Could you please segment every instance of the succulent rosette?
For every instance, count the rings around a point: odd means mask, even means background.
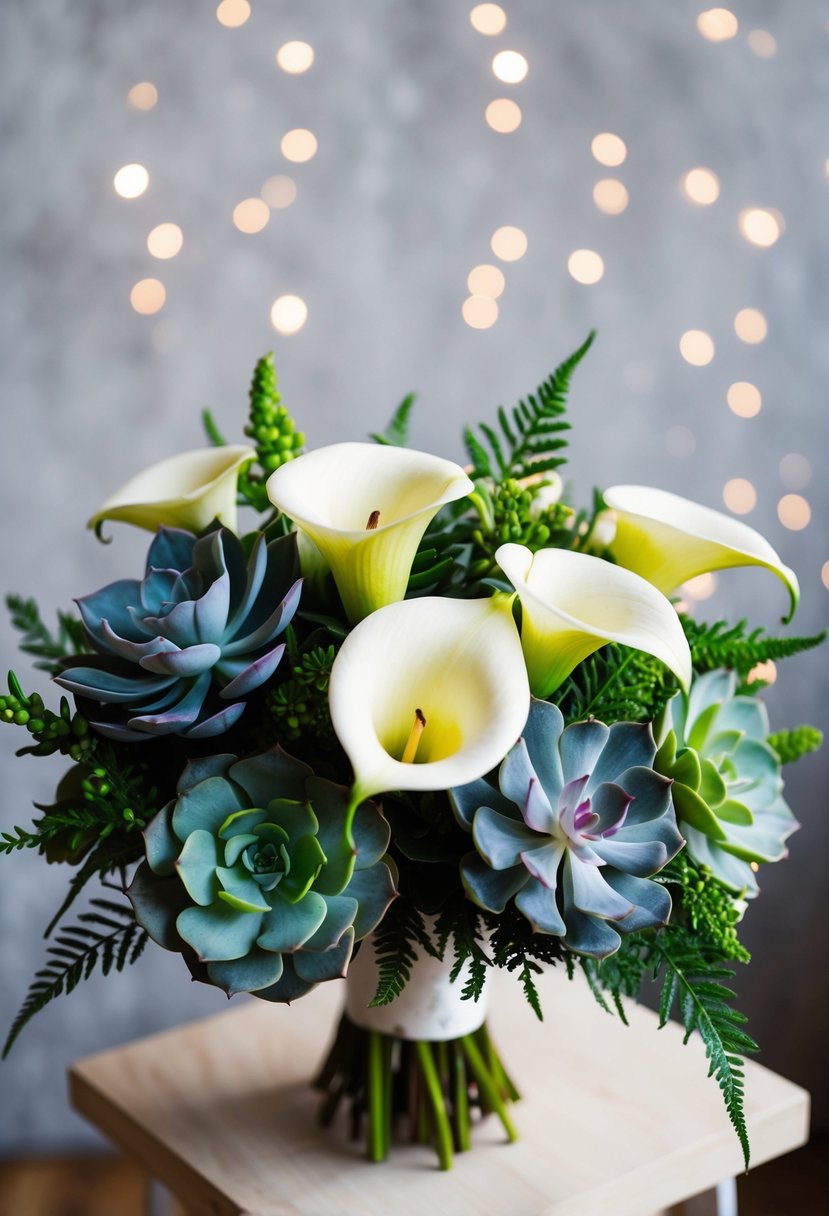
[[[698,863],[708,866],[719,881],[733,891],[753,898],[759,890],[752,863],[776,861],[786,856],[785,841],[799,826],[782,795],[783,783],[779,758],[768,743],[769,723],[765,705],[754,696],[736,695],[737,676],[731,671],[711,671],[695,678],[688,696],[677,694],[668,705],[660,734],[662,742],[654,764],[659,771],[674,779],[673,795],[676,812],[691,855]]]
[[[124,743],[173,734],[202,739],[220,734],[235,724],[245,710],[245,698],[272,677],[285,648],[277,639],[292,619],[301,593],[294,536],[269,540],[260,532],[249,554],[240,540],[229,530],[219,527],[201,536],[175,528],[160,528],[149,549],[144,580],[123,579],[77,601],[93,653],[70,661],[56,680],[64,689],[101,706],[88,714],[92,725],[102,734]]]
[[[609,727],[593,719],[565,727],[560,710],[550,703],[534,699],[522,739],[510,751],[499,769],[499,789],[482,779],[449,791],[460,824],[472,832],[476,851],[464,857],[460,871],[467,893],[477,905],[500,914],[511,899],[537,932],[559,935],[571,951],[602,958],[619,948],[621,933],[667,923],[672,903],[665,886],[649,880],[683,847],[671,802],[671,781],[652,770],[656,747],[649,724],[619,722]]]
[[[351,845],[342,831],[349,791],[314,775],[310,768],[277,748],[241,761],[229,754],[190,762],[180,781],[177,795],[145,830],[146,861],[140,864],[128,893],[138,922],[164,948],[183,952],[194,976],[233,994],[246,990],[270,1001],[291,1001],[310,991],[317,983],[345,975],[355,942],[375,928],[396,893],[390,870],[383,859],[389,842],[389,827],[374,803],[363,803],[354,819]]]

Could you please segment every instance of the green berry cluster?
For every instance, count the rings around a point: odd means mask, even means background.
[[[292,676],[273,690],[268,696],[266,707],[275,724],[279,739],[293,743],[309,735],[320,741],[329,740],[333,735],[328,706],[328,685],[336,648],[331,645],[326,648],[319,646],[301,656],[292,668]]]
[[[265,484],[269,475],[276,469],[302,452],[305,442],[305,434],[297,430],[295,422],[281,402],[272,352],[257,361],[251,382],[249,420],[244,433],[255,443],[260,474],[252,474],[249,469],[240,475],[239,490],[257,510],[264,511],[269,505]]]
[[[9,693],[0,697],[0,720],[11,724],[25,727],[35,740],[34,745],[21,750],[21,754],[48,755],[58,751],[69,756],[77,762],[89,756],[95,745],[94,739],[90,734],[88,721],[78,712],[73,713],[66,698],[62,698],[59,713],[55,713],[46,707],[39,693],[25,694],[15,674],[9,672]]]
[[[682,852],[656,877],[662,882],[681,887],[681,912],[694,931],[704,936],[725,958],[746,963],[750,960],[750,955],[738,938],[737,927],[741,914],[739,905],[724,887],[716,880],[708,867],[695,865]]]
[[[510,542],[522,544],[534,552],[548,546],[562,545],[569,547],[572,542],[570,527],[574,513],[570,506],[558,501],[538,509],[538,494],[550,483],[542,481],[531,485],[509,478],[494,486],[486,498],[490,516],[473,534],[473,542],[483,555],[471,563],[470,574],[474,577],[483,577],[495,570],[494,553],[501,545]]]
[[[805,724],[790,730],[780,731],[768,737],[768,743],[777,755],[782,765],[794,762],[802,756],[816,750],[822,745],[823,735],[820,730],[812,726]]]

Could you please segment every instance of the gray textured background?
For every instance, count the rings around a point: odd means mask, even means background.
[[[634,480],[664,486],[718,507],[726,480],[746,476],[758,487],[758,506],[748,518],[800,573],[805,597],[796,627],[815,631],[826,619],[826,386],[829,379],[825,246],[829,8],[822,0],[733,4],[742,24],[738,38],[715,46],[694,29],[701,3],[504,0],[510,22],[503,36],[485,39],[470,28],[467,1],[255,3],[250,22],[235,32],[219,26],[210,1],[4,0],[0,13],[3,285],[0,306],[3,585],[39,597],[46,611],[135,569],[145,551],[145,536],[120,527],[113,546],[102,549],[82,527],[90,511],[134,470],[200,442],[198,410],[209,402],[228,433],[239,436],[249,373],[257,356],[273,346],[285,397],[315,443],[365,435],[410,388],[421,393],[413,442],[458,458],[460,425],[533,388],[596,325],[601,335],[572,393],[572,476],[584,501],[592,485]],[[756,957],[738,985],[768,1064],[815,1088],[828,1072],[821,1016],[826,1007],[827,752],[790,769],[790,799],[803,823],[787,864],[766,870],[763,899],[750,912],[744,934]],[[65,1108],[63,1068],[73,1057],[223,1007],[221,994],[189,985],[179,960],[153,948],[131,975],[90,983],[38,1017],[0,1072],[0,1152],[92,1141],[92,1134]],[[0,1026],[8,1025],[41,958],[41,934],[69,875],[25,854],[0,862]],[[508,266],[499,322],[488,331],[472,332],[459,315],[469,268],[487,260],[491,232],[505,222],[522,226],[530,240],[526,258]],[[821,655],[791,661],[768,698],[775,724],[826,720],[827,660]],[[28,820],[30,800],[49,800],[57,770],[47,762],[11,760],[22,740],[3,728],[1,827]],[[770,576],[751,571],[721,575],[719,593],[701,611],[749,615],[758,624],[773,625],[785,606],[785,592]],[[298,200],[254,237],[232,227],[232,207],[280,171],[298,181]],[[795,535],[778,524],[779,460],[790,451],[808,455],[812,525]],[[788,227],[772,250],[752,249],[737,233],[736,214],[750,203],[780,208]],[[680,174],[700,163],[718,172],[723,192],[714,207],[694,208],[678,192]],[[294,338],[275,336],[268,319],[272,299],[288,291],[308,301],[309,322]],[[311,41],[318,57],[311,72],[295,78],[276,70],[273,52],[290,37]],[[497,136],[482,121],[485,104],[495,96],[515,95],[525,116],[519,132]],[[165,219],[181,224],[186,244],[175,260],[158,263],[145,252],[146,233]],[[157,317],[139,317],[128,305],[131,285],[149,274],[166,282],[168,303]],[[568,252],[583,245],[601,251],[607,270],[600,285],[581,287],[565,271]],[[750,422],[733,417],[724,401],[728,384],[746,378],[762,387],[764,411]],[[307,165],[286,166],[278,147],[283,131],[307,125],[319,138],[318,156]],[[521,86],[499,86],[489,70],[492,53],[506,46],[526,53],[531,73]],[[697,326],[713,334],[718,354],[707,368],[691,368],[678,355],[678,335]],[[617,175],[630,189],[630,207],[618,218],[599,214],[591,200],[593,183]],[[590,155],[590,139],[601,129],[622,134],[630,153],[620,170],[601,169]],[[112,173],[131,160],[148,165],[151,189],[130,203],[112,193]],[[749,347],[733,336],[733,316],[745,305],[761,308],[770,322],[767,342]],[[125,104],[129,87],[148,78],[159,88],[157,108],[140,114]],[[757,26],[773,32],[780,50],[770,61],[751,53],[745,34]],[[693,432],[697,449],[685,459],[669,454],[665,436],[677,424]],[[24,669],[4,619],[0,644],[4,664]],[[827,1120],[826,1092],[817,1090],[816,1115]]]

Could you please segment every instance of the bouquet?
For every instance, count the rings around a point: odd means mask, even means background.
[[[761,697],[764,667],[822,639],[768,636],[744,622],[702,624],[672,597],[685,581],[708,570],[761,565],[784,584],[794,613],[798,581],[763,537],[742,523],[660,489],[625,484],[594,492],[589,509],[576,508],[559,471],[566,461],[566,391],[593,335],[530,397],[465,435],[468,467],[406,447],[411,396],[372,440],[310,450],[280,399],[271,355],[259,360],[250,390],[249,445],[229,445],[206,413],[209,447],[168,459],[136,476],[94,512],[91,528],[122,520],[152,532],[146,566],[76,600],[79,616],[61,612],[52,633],[31,600],[8,597],[23,648],[66,694],[54,710],[11,673],[0,717],[30,734],[22,754],[64,756],[69,766],[39,818],[0,837],[0,852],[14,857],[28,849],[70,868],[67,896],[45,932],[52,942],[7,1040],[7,1051],[31,1016],[96,970],[119,971],[138,960],[148,939],[177,954],[197,981],[274,1002],[293,1002],[321,983],[348,976],[346,1009],[319,1076],[323,1124],[345,1103],[374,1160],[385,1158],[398,1123],[434,1146],[445,1169],[481,1115],[495,1115],[514,1138],[508,1104],[519,1096],[486,1027],[484,996],[491,967],[512,972],[537,1016],[543,1016],[534,977],[547,965],[582,973],[601,1005],[618,1010],[651,978],[661,984],[661,1022],[676,1009],[688,1034],[698,1032],[747,1160],[741,1057],[756,1049],[732,1003],[733,964],[749,961],[737,933],[764,864],[781,859],[796,822],[782,795],[781,767],[819,744],[819,733],[807,726],[772,734]],[[94,881],[104,888],[77,913],[77,897]],[[240,529],[237,506],[256,510],[259,523]]]

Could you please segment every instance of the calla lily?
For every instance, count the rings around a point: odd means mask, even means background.
[[[780,557],[764,537],[741,521],[666,491],[645,486],[623,485],[609,488],[604,494],[605,502],[616,512],[616,535],[609,547],[616,561],[646,578],[663,592],[670,594],[686,581],[701,574],[720,569],[751,565],[762,566],[776,574],[788,587],[791,603],[787,620],[791,619],[799,600],[799,585],[795,573],[781,562]]]
[[[385,606],[364,620],[346,637],[334,663],[329,686],[329,708],[334,729],[352,764],[355,776],[354,803],[379,792],[441,790],[479,778],[500,762],[519,737],[529,711],[530,695],[520,642],[507,597],[473,600],[426,597]]]
[[[165,525],[199,533],[217,518],[230,531],[237,531],[236,494],[239,469],[256,457],[256,451],[245,444],[201,449],[176,455],[146,469],[131,479],[101,505],[88,522],[88,527],[97,529],[104,520],[119,520],[153,531]]]
[[[567,550],[548,548],[534,553],[519,544],[505,544],[495,553],[496,561],[517,590],[522,606],[521,641],[534,696],[548,697],[583,659],[610,641],[650,653],[668,666],[686,689],[691,679],[691,658],[688,644],[676,613],[670,602],[645,579],[599,558]]]
[[[429,454],[391,446],[344,442],[312,451],[280,467],[270,476],[267,485],[270,500],[313,540],[331,568],[349,620],[355,624],[377,608],[403,599],[417,547],[430,521],[444,504],[466,496],[475,488],[459,465]]]

